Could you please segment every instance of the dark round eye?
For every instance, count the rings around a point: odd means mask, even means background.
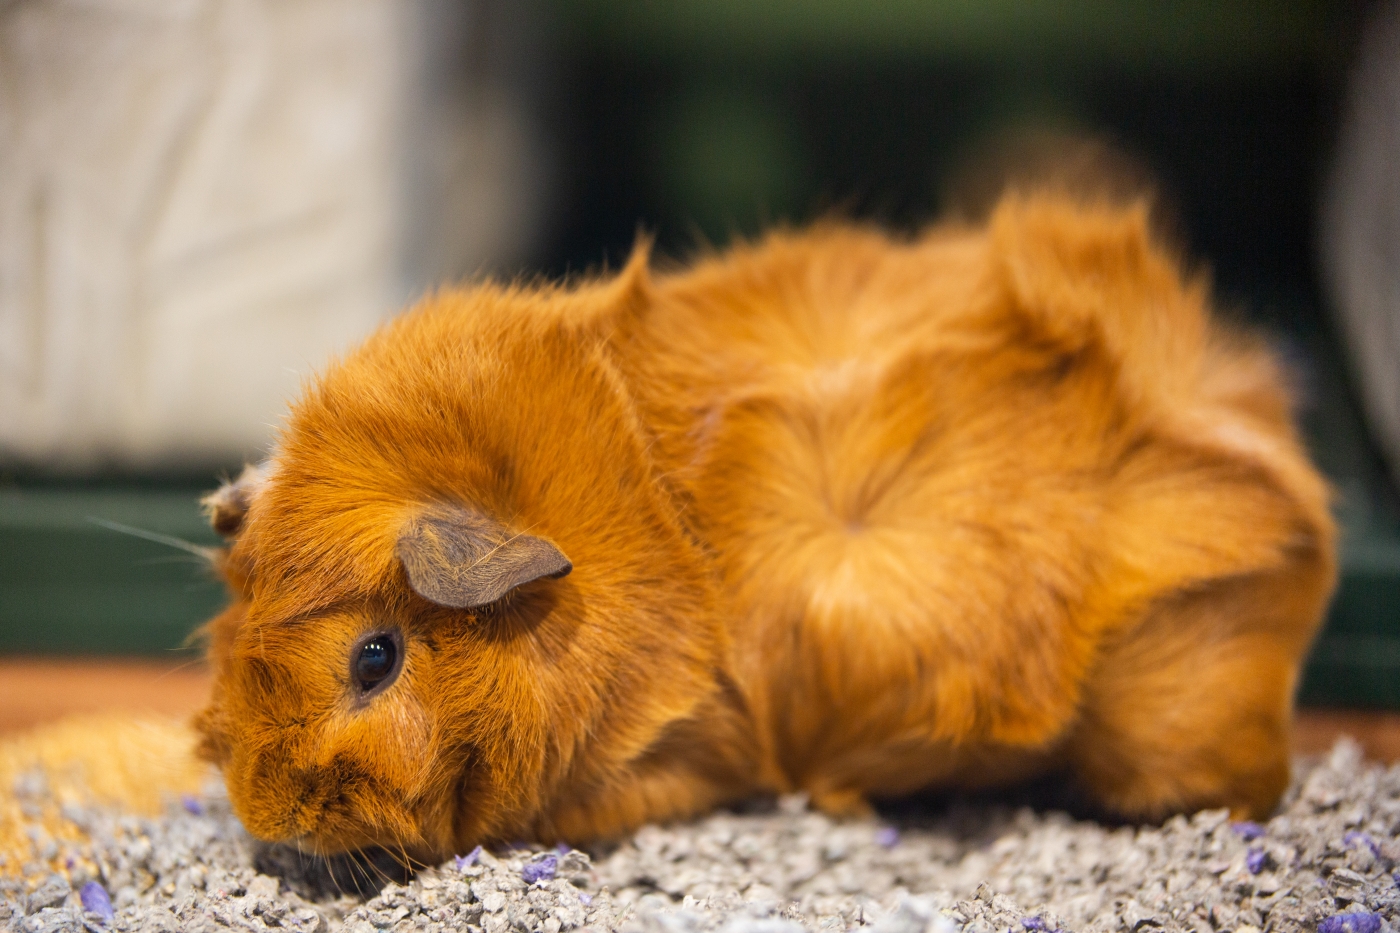
[[[383,684],[396,673],[399,659],[399,647],[396,638],[389,634],[380,634],[372,636],[361,643],[353,661],[353,674],[358,686],[362,692],[368,693]]]

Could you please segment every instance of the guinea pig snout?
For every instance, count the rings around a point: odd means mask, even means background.
[[[235,796],[235,806],[248,831],[271,842],[325,836],[327,828],[353,822],[354,814],[365,805],[372,780],[351,762],[339,757],[324,765],[296,766],[264,759],[252,768],[243,794]]]
[[[326,763],[299,766],[265,761],[250,769],[248,781],[242,782],[241,793],[231,793],[233,808],[251,834],[267,841],[294,842],[325,854],[371,845],[411,841],[419,835],[412,812],[400,795],[384,787],[373,775],[347,756],[338,755]]]

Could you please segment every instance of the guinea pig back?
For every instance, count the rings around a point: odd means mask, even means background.
[[[983,786],[1062,768],[1108,810],[1136,819],[1218,804],[1245,816],[1266,814],[1287,782],[1287,736],[1296,675],[1334,582],[1334,535],[1325,486],[1298,444],[1279,368],[1261,343],[1212,320],[1205,289],[1150,240],[1143,211],[1035,198],[1004,201],[985,228],[940,227],[908,242],[847,224],[780,233],[654,278],[641,248],[620,274],[567,287],[479,286],[433,294],[305,387],[267,462],[209,498],[210,518],[231,543],[223,561],[234,603],[208,626],[216,692],[199,720],[204,754],[222,767],[235,810],[253,834],[330,851],[382,843],[429,858],[491,840],[600,838],[760,792],[803,790],[830,813],[862,813],[870,798],[935,786]]]

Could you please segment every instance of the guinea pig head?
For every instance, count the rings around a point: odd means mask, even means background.
[[[564,788],[606,787],[716,690],[728,647],[715,613],[709,573],[648,453],[649,442],[611,360],[610,338],[643,299],[645,270],[634,263],[619,278],[573,289],[537,290],[491,286],[439,293],[388,326],[309,385],[294,405],[268,464],[210,499],[211,518],[232,540],[223,563],[235,600],[208,628],[215,683],[211,704],[197,719],[204,755],[222,767],[234,811],[254,835],[330,852],[378,844],[428,858],[474,843],[535,836]]]

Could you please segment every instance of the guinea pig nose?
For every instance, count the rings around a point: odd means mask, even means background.
[[[399,671],[402,654],[400,637],[395,632],[381,632],[367,636],[358,643],[352,655],[351,669],[352,677],[361,695],[366,696],[382,691],[395,679]]]

